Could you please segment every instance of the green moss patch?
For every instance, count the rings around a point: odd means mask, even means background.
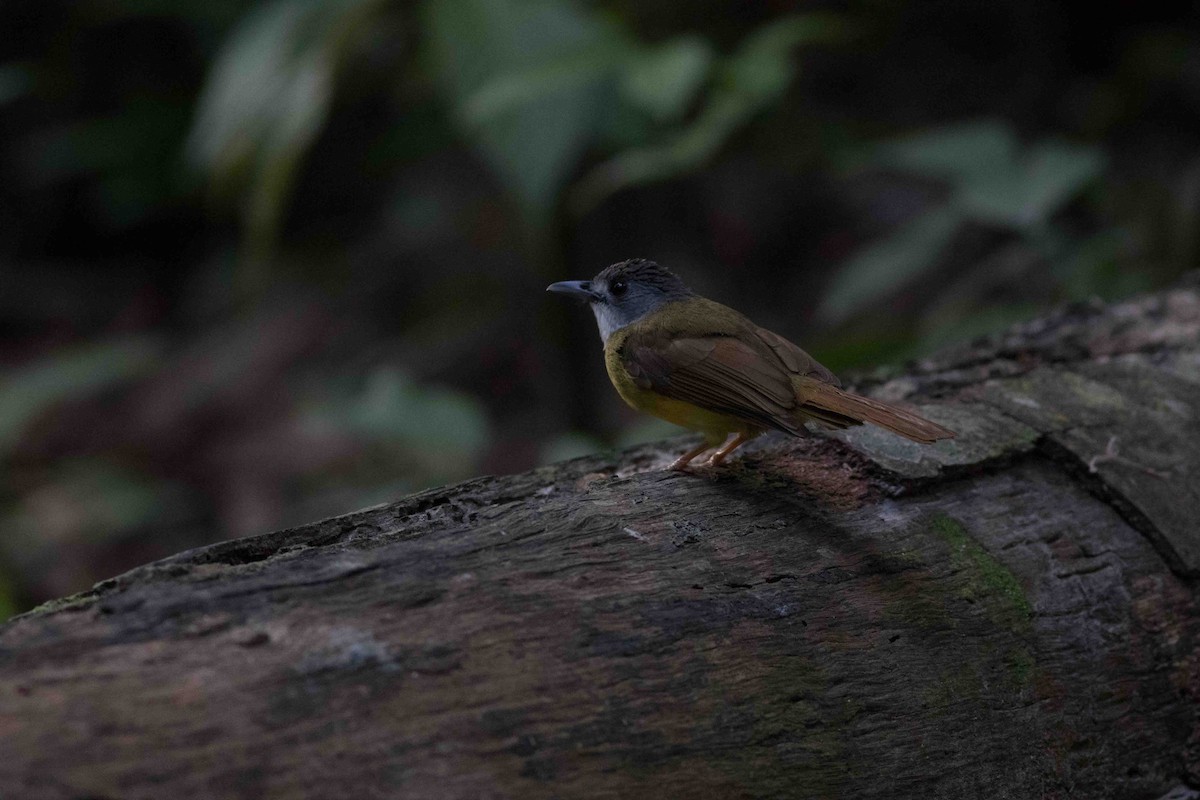
[[[932,529],[949,547],[952,567],[965,573],[968,577],[963,592],[968,599],[986,603],[996,623],[1005,627],[1028,627],[1032,608],[1018,579],[969,535],[960,522],[946,515],[938,514],[932,520]]]

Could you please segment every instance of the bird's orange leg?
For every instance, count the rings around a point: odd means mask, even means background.
[[[669,467],[669,469],[679,471],[685,471],[689,463],[699,455],[715,446],[707,440],[700,445],[677,458]]]
[[[728,455],[740,446],[754,437],[745,433],[739,433],[714,452],[706,462],[705,465],[711,467],[720,465]]]

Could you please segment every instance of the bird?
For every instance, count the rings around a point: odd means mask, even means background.
[[[761,327],[736,310],[695,293],[671,271],[648,259],[634,258],[610,265],[590,280],[556,282],[546,290],[589,303],[599,329],[608,376],[620,396],[630,407],[703,434],[703,443],[676,458],[669,469],[686,470],[693,460],[712,449],[704,466],[719,466],[734,450],[769,429],[797,436],[806,435],[808,421],[835,430],[868,422],[918,443],[927,444],[956,436],[955,432],[897,405],[861,396],[842,389],[838,378],[804,350],[778,334]]]

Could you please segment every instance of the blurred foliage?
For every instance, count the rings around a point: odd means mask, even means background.
[[[208,176],[218,196],[237,199],[249,250],[244,270],[251,272],[248,288],[261,289],[267,277],[258,274],[274,247],[299,164],[316,140],[330,111],[338,68],[387,4],[381,0],[275,0],[250,10],[229,36],[217,56],[197,106],[186,149],[194,166]]]
[[[431,0],[422,5],[429,37],[426,44],[428,64],[458,120],[517,199],[533,226],[546,225],[557,194],[594,129],[604,118],[610,72],[629,47],[618,28],[570,3],[511,0],[466,0],[450,3]]]
[[[31,363],[11,370],[0,378],[0,457],[6,456],[19,442],[30,423],[47,410],[75,399],[101,393],[152,369],[161,358],[161,346],[149,338],[127,338],[117,341],[92,343],[53,353]]]
[[[334,394],[310,411],[314,423],[331,425],[343,430],[384,451],[403,454],[409,469],[435,480],[448,480],[458,476],[461,464],[474,462],[483,451],[488,439],[487,420],[481,403],[462,393],[418,384],[399,371],[384,367],[369,375],[363,387],[344,396]]]
[[[645,90],[626,93],[640,111],[652,118],[665,116],[654,108],[682,110],[691,98],[687,95],[670,94],[679,88],[690,89],[699,84],[705,73],[711,73],[711,88],[694,118],[642,143],[628,128],[617,132],[614,138],[632,143],[593,168],[581,180],[574,194],[573,208],[581,215],[620,190],[689,173],[705,164],[717,154],[728,139],[755,116],[783,96],[793,77],[792,49],[803,43],[835,40],[841,29],[839,17],[812,14],[779,19],[750,34],[730,57],[718,60],[710,71],[708,67],[709,55],[687,38],[666,43],[668,57],[632,58],[637,68],[628,75],[625,84],[662,87],[656,94]],[[679,80],[679,67],[695,69],[696,73]],[[690,52],[692,57],[680,61],[680,55]]]
[[[1098,148],[1073,145],[1057,141],[1040,142],[1022,151],[1015,132],[1004,122],[992,121],[938,128],[898,141],[876,145],[869,150],[871,160],[883,167],[910,172],[946,183],[950,191],[945,201],[878,243],[866,246],[844,264],[829,286],[818,313],[826,323],[838,323],[890,295],[938,265],[938,257],[965,223],[972,222],[998,227],[1028,238],[1034,248],[1055,249],[1051,218],[1103,175],[1104,157]]]
[[[1149,7],[1048,4],[1019,0],[990,4],[881,2],[751,4],[704,0],[684,5],[549,0],[8,0],[0,9],[0,365],[0,616],[180,549],[340,513],[427,486],[667,436],[675,429],[625,410],[606,383],[590,314],[545,300],[548,280],[589,276],[611,261],[642,254],[672,266],[695,286],[799,341],[836,370],[920,355],[937,346],[989,332],[1064,300],[1113,299],[1168,283],[1200,261],[1200,25]]]
[[[687,33],[656,44],[642,44],[608,17],[559,0],[467,0],[451,3],[433,1],[425,4],[430,40],[429,59],[460,125],[516,197],[529,224],[536,229],[547,225],[558,208],[559,198],[584,151],[596,147],[613,154],[586,173],[572,192],[574,214],[582,215],[621,189],[686,174],[708,163],[730,136],[785,92],[795,71],[791,51],[802,43],[834,40],[841,28],[841,18],[822,14],[782,17],[752,32],[729,57],[720,57],[704,39]]]

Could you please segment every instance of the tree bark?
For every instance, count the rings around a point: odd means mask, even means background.
[[[0,796],[16,798],[534,798],[1026,797],[1156,798],[1200,781],[1200,297],[1194,284],[1113,307],[1079,306],[859,385],[881,397],[906,400],[961,436],[925,449],[869,427],[801,439],[765,438],[725,467],[682,474],[661,470],[689,439],[424,492],[388,505],[286,531],[206,547],[151,564],[0,627]]]

